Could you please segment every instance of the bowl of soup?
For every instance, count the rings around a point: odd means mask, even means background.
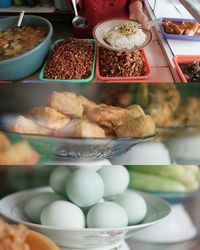
[[[13,81],[21,79],[31,75],[41,67],[50,49],[51,43],[51,38],[53,33],[53,29],[51,23],[46,19],[42,17],[31,15],[25,15],[21,27],[16,28],[18,17],[12,17],[4,18],[0,20],[0,80],[9,80]]]

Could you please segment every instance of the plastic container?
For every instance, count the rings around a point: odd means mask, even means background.
[[[169,34],[165,32],[163,27],[161,23],[161,27],[163,35],[166,39],[182,40],[195,41],[200,41],[200,36],[183,35],[181,35]],[[168,21],[183,22],[183,21],[196,22],[196,20],[194,19],[190,19],[174,18],[161,18],[161,22],[164,21]]]
[[[49,79],[44,77],[44,73],[48,60],[48,58],[42,69],[39,76],[39,79],[43,81],[50,82],[70,82],[75,83],[79,82],[83,83],[87,83],[91,81],[92,81],[92,80],[94,76],[95,69],[96,53],[96,41],[93,39],[83,39],[81,40],[86,40],[94,43],[94,49],[93,64],[91,74],[88,78],[84,79],[67,79],[63,80],[55,79]],[[53,47],[58,43],[62,41],[64,39],[60,39],[55,42]]]
[[[97,49],[97,53],[96,70],[96,77],[100,80],[105,81],[103,82],[121,83],[125,83],[140,82],[146,82],[146,81],[150,76],[150,72],[151,72],[150,68],[150,64],[149,63],[146,55],[144,49],[141,50],[142,53],[144,58],[145,64],[145,74],[143,76],[121,77],[108,77],[102,76],[100,71],[99,56],[99,46]]]
[[[5,8],[10,7],[14,4],[12,4],[12,0],[1,0],[0,3],[0,8]]]
[[[179,55],[181,56],[176,56],[173,58],[176,68],[177,71],[181,79],[184,83],[188,83],[188,82],[183,73],[180,67],[180,64],[188,64],[193,62],[194,61],[200,61],[200,55],[194,56],[196,55]]]

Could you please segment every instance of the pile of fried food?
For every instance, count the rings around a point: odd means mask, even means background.
[[[186,100],[181,100],[180,92],[175,84],[166,83],[164,84],[151,84],[141,83],[143,84],[122,85],[114,86],[105,90],[104,91],[100,89],[100,100],[109,105],[113,103],[118,107],[126,108],[132,104],[141,106],[146,114],[150,115],[154,121],[157,127],[172,126],[196,126],[200,127],[200,98],[188,96]]]
[[[12,144],[4,133],[0,131],[0,165],[29,165],[36,164],[39,160],[40,157],[39,156],[37,152],[32,149],[28,142],[24,141],[21,141],[14,144]]]
[[[196,126],[200,127],[200,98],[194,97],[189,97],[184,101],[181,100],[180,93],[177,88],[175,84],[139,84],[134,94],[133,98],[135,103],[136,103],[142,107],[146,113],[150,115],[154,121],[157,127],[162,126],[181,126],[185,125],[188,126]]]
[[[126,108],[122,108],[103,104],[97,104],[89,100],[83,96],[78,96],[74,93],[70,92],[53,92],[49,97],[46,106],[40,107],[35,107],[28,111],[25,116],[19,115],[10,126],[10,129],[14,132],[25,134],[45,135],[68,138],[69,137],[88,137],[92,138],[119,137],[141,137],[150,136],[155,134],[155,125],[151,117],[145,114],[142,108],[138,105],[132,105]]]
[[[190,36],[200,35],[200,24],[197,22],[193,22],[185,21],[181,22],[175,21],[163,21],[162,24],[163,27],[165,32],[169,34],[182,35],[192,35]]]
[[[3,221],[4,220],[0,218],[0,250],[30,250],[30,248],[28,244],[26,242],[29,232],[27,227],[23,225],[10,225]]]
[[[56,44],[48,60],[46,67],[44,71],[44,77],[48,79],[57,79],[61,80],[70,79],[84,79],[88,78],[91,74],[93,62],[94,48],[94,42],[72,38],[67,38]]]
[[[132,77],[141,76],[145,75],[145,62],[144,57],[141,50],[128,51],[126,52],[110,50],[106,48],[100,46],[99,51],[99,58],[100,72],[102,76],[107,77]]]

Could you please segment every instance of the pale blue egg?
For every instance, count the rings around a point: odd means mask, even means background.
[[[104,192],[104,184],[102,179],[98,173],[96,171],[88,169],[78,169],[73,172],[68,176],[68,180],[66,184],[66,191],[67,195],[71,201],[80,207],[87,207],[91,206],[95,204],[102,199]]]
[[[104,166],[100,169],[99,173],[103,180],[104,184],[104,198],[106,199],[113,196],[123,193],[127,188],[129,183],[129,174],[127,170],[124,166],[120,165],[112,165],[108,166]]]
[[[140,223],[145,217],[147,210],[147,206],[145,201],[143,197],[139,194],[131,190],[127,190],[127,191],[120,195],[115,198],[114,201],[116,202],[124,208],[128,216],[128,221],[129,225],[134,225]]]
[[[41,216],[41,224],[47,226],[59,228],[68,229],[80,229],[85,227],[85,217],[81,209],[77,206],[70,202],[66,201],[55,201],[46,206],[42,211]]]
[[[35,223],[40,224],[40,218],[41,212],[44,207],[50,203],[54,201],[60,200],[64,199],[59,195],[51,192],[42,192],[32,196],[32,197],[27,200],[24,207],[26,215],[30,218],[31,221]]]
[[[50,185],[55,192],[59,194],[65,195],[65,191],[66,181],[68,176],[71,172],[68,166],[60,166],[56,168],[55,168],[53,172],[51,173],[49,181]]]
[[[99,203],[93,206],[89,211],[87,215],[87,227],[90,228],[111,228],[124,227],[128,225],[128,218],[126,213],[124,209],[118,204],[113,202],[107,201],[105,202]]]

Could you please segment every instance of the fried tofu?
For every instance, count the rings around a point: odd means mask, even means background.
[[[175,116],[181,123],[181,124],[185,124],[191,126],[189,125],[196,126],[200,127],[200,101],[198,98],[194,97],[189,97],[184,105],[183,104],[177,112]]]
[[[58,129],[62,128],[67,125],[70,121],[71,120],[69,116],[63,114],[57,111],[56,109],[48,107],[37,107],[30,109],[28,113],[29,116],[40,125],[52,129]]]
[[[82,117],[84,108],[81,102],[78,98],[76,94],[69,92],[53,92],[49,98],[48,105],[53,108],[54,108],[59,112],[63,114],[67,115],[74,118],[81,117]]]
[[[130,115],[134,118],[137,118],[141,116],[145,115],[145,114],[142,108],[138,105],[132,105],[128,107],[127,110],[128,110]]]
[[[78,119],[74,119],[64,128],[60,130],[55,130],[54,132],[55,136],[64,137],[85,137],[104,138],[105,136],[105,132],[103,128],[85,118],[82,118]]]
[[[36,164],[39,160],[39,156],[31,147],[28,142],[24,141],[22,141],[8,147],[5,151],[1,152],[0,153],[0,165],[25,165],[32,165]]]
[[[134,119],[130,116],[128,117],[127,115],[127,118],[122,125],[114,128],[114,130],[117,136],[120,137],[144,137],[152,135],[154,135],[156,130],[155,124],[151,117],[148,115],[143,115],[145,116],[141,116],[135,119]]]
[[[83,105],[85,113],[86,111],[87,113],[87,109],[90,108],[98,106],[95,102],[92,101],[81,95],[79,96],[78,97],[78,101]]]
[[[10,143],[8,139],[4,133],[0,131],[0,151],[2,151],[9,147],[10,145]]]
[[[124,116],[126,116],[129,112],[128,110],[121,108],[103,104],[101,104],[95,107],[88,108],[86,114],[89,119],[94,122],[100,125],[100,126],[104,126],[110,128],[112,128],[116,126],[119,126],[124,123],[123,122]]]
[[[31,248],[27,242],[27,238],[29,234],[29,229],[25,226],[21,224],[17,225],[10,225],[3,221],[4,220],[0,218],[0,250],[31,250]]]
[[[38,125],[33,121],[32,120],[27,118],[23,116],[18,116],[14,122],[15,123],[11,125],[12,127],[12,131],[15,132],[23,134],[27,134],[44,135],[50,135],[52,132],[52,130],[48,128],[43,127]]]
[[[146,111],[152,118],[157,126],[161,126],[169,124],[172,118],[172,114],[171,110],[166,102],[162,102],[158,103],[152,103],[146,110]]]

